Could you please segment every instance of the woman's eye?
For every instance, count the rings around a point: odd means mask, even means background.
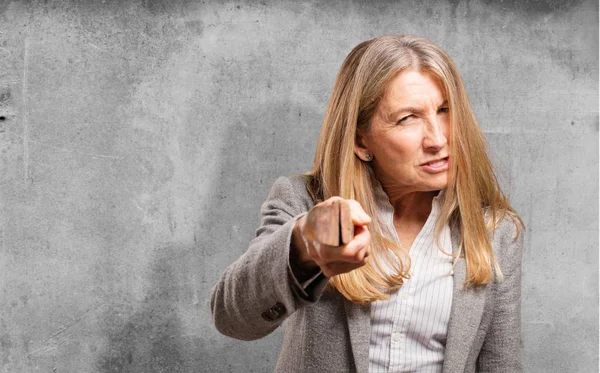
[[[440,108],[438,111],[438,113],[447,113],[449,112],[449,108],[447,107],[442,107],[444,108]]]
[[[413,115],[410,115],[406,116],[402,118],[398,121],[398,123],[402,123],[407,121],[409,119],[413,117]]]

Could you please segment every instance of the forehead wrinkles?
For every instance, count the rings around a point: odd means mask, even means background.
[[[396,117],[400,110],[405,110],[417,112],[425,111],[432,99],[426,92],[421,92],[418,90],[413,90],[410,85],[404,85],[400,87],[396,84],[394,88],[390,87],[380,101],[377,108],[377,112],[381,119],[388,123],[395,123]]]
[[[376,116],[378,116],[386,122],[390,122],[394,120],[391,115],[399,106],[398,104],[402,102],[401,97],[398,91],[403,88],[406,89],[405,85],[399,85],[396,76],[389,84],[384,91],[384,93],[379,102],[376,111]]]
[[[436,76],[425,73],[420,73],[427,79],[410,79],[400,84],[397,80],[391,83],[380,102],[381,114],[390,116],[390,119],[402,111],[421,113],[433,110],[437,111],[438,106],[442,105],[447,99],[444,88],[439,80]]]
[[[375,116],[381,119],[385,123],[393,123],[394,121],[393,114],[395,109],[393,107],[398,105],[394,103],[388,98],[383,98],[380,102],[377,108]]]

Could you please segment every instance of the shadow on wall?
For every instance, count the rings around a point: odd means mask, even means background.
[[[103,316],[102,324],[108,340],[107,348],[99,354],[96,363],[99,372],[183,372],[183,357],[181,351],[181,346],[183,342],[180,337],[183,333],[181,323],[176,309],[178,289],[178,284],[174,275],[177,269],[173,267],[169,259],[176,250],[172,247],[166,247],[156,250],[157,256],[151,268],[148,291],[140,309],[131,314],[129,307],[131,303],[123,302],[110,308]],[[122,315],[132,315],[124,319]]]
[[[97,372],[262,372],[274,369],[281,343],[281,332],[255,342],[243,342],[219,335],[212,323],[209,305],[210,292],[222,272],[246,250],[259,223],[259,209],[273,182],[278,176],[290,173],[301,159],[311,160],[314,145],[307,151],[305,144],[318,136],[321,114],[316,112],[299,113],[290,101],[269,106],[254,107],[244,112],[241,120],[231,113],[220,147],[213,149],[212,162],[218,163],[215,175],[202,175],[213,180],[194,209],[199,211],[199,222],[194,233],[194,244],[167,246],[153,249],[153,263],[147,271],[148,279],[138,281],[146,285],[146,293],[142,302],[133,302],[129,299],[113,296],[112,306],[100,317],[101,328],[107,342],[102,351],[95,354]],[[203,172],[201,163],[192,168],[197,172]],[[309,126],[298,125],[302,120],[311,122]],[[195,325],[193,331],[183,325]],[[297,140],[307,138],[306,142]]]
[[[200,298],[207,313],[202,326],[206,332],[200,354],[204,353],[202,369],[206,372],[258,372],[273,371],[281,344],[281,329],[260,340],[252,342],[239,341],[220,335],[216,330],[210,318],[209,302],[212,289],[225,269],[245,252],[260,223],[260,207],[268,194],[274,180],[281,175],[287,175],[310,164],[320,127],[322,113],[306,108],[290,99],[266,105],[250,106],[251,110],[246,110],[238,117],[232,114],[232,123],[227,126],[227,133],[218,157],[219,171],[212,186],[210,203],[205,208],[204,220],[197,232],[199,253],[201,257],[202,279]]]

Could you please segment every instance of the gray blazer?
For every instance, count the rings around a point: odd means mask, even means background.
[[[211,308],[214,324],[222,334],[241,340],[254,340],[266,336],[286,321],[283,343],[275,372],[368,372],[370,328],[370,308],[347,301],[339,292],[326,288],[327,278],[322,277],[315,281],[304,291],[289,269],[289,253],[292,231],[296,220],[315,204],[306,191],[305,176],[279,177],[261,208],[262,217],[261,224],[247,251],[226,269],[212,291]],[[475,288],[462,286],[466,270],[465,259],[459,259],[454,270],[453,298],[443,368],[443,372],[521,372],[520,334],[521,265],[523,234],[515,240],[516,227],[508,217],[498,226],[493,237],[493,246],[505,278],[501,283],[496,282]],[[451,225],[453,251],[457,251],[459,230]]]

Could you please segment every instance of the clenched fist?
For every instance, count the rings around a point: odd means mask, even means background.
[[[367,226],[372,220],[364,211],[359,203],[354,200],[346,200],[339,197],[332,197],[315,205],[307,214],[297,221],[292,234],[292,246],[291,250],[292,268],[296,268],[295,275],[317,271],[317,266],[327,278],[351,271],[364,265],[369,254],[370,233]]]

